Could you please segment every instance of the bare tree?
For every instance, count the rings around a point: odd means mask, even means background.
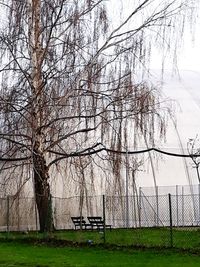
[[[198,177],[198,182],[200,185],[200,175],[199,171],[200,159],[199,154],[200,156],[200,149],[198,135],[193,139],[189,139],[188,144],[187,142],[187,147],[188,153],[190,156],[192,160],[194,165],[192,166],[196,169],[197,179]]]
[[[160,93],[152,86],[144,82],[137,83],[136,70],[146,68],[151,52],[151,45],[160,43],[165,52],[170,49],[174,51],[182,34],[186,19],[185,14],[191,11],[193,1],[175,0],[162,1],[152,0],[134,1],[130,6],[130,13],[123,17],[120,22],[112,26],[108,17],[106,1],[102,0],[47,0],[0,0],[1,13],[6,13],[0,35],[1,73],[0,104],[0,149],[1,169],[5,183],[15,178],[30,169],[33,175],[33,181],[41,231],[50,230],[51,225],[47,225],[48,203],[50,196],[50,187],[49,182],[52,172],[59,169],[59,164],[64,161],[66,168],[73,165],[75,170],[80,170],[80,164],[93,168],[95,155],[99,156],[98,160],[105,159],[109,160],[116,179],[116,185],[120,186],[120,170],[122,162],[121,155],[111,153],[111,149],[120,152],[127,144],[130,138],[127,134],[127,125],[132,128],[133,136],[145,135],[147,140],[153,143],[156,126],[162,136],[165,131],[165,124],[160,110]],[[26,177],[21,184],[20,189],[30,179]],[[85,157],[84,163],[80,158]]]

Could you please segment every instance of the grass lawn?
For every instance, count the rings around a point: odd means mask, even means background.
[[[44,244],[42,245],[26,244],[22,242],[10,241],[3,240],[5,241],[0,242],[0,267],[19,267],[21,266],[28,267],[80,267],[84,266],[91,267],[105,266],[113,267],[121,266],[148,267],[180,267],[200,267],[200,257],[192,254],[176,252],[172,250],[133,250],[129,249],[125,250],[107,250],[102,248],[88,247],[83,248],[57,247],[49,247]]]
[[[106,244],[110,245],[125,246],[133,246],[156,247],[170,247],[170,233],[169,229],[165,228],[143,228],[139,229],[112,229],[112,231],[106,230]],[[48,235],[36,233],[37,232],[30,232],[27,234],[25,234],[14,232],[8,234],[6,233],[0,233],[0,240],[8,238],[13,240],[14,239],[21,239],[34,238],[39,239],[48,237],[53,238],[59,240],[63,240],[75,242],[80,243],[86,243],[90,240],[94,244],[99,244],[103,243],[103,233],[96,231],[80,231],[68,230],[66,231],[57,231]],[[173,229],[173,246],[176,248],[192,249],[200,251],[200,231],[196,228],[186,229],[182,228],[180,229]]]

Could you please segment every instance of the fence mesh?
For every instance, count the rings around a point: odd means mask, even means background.
[[[52,197],[52,214],[54,225],[56,230],[74,230],[74,224],[70,217],[83,216],[89,225],[88,216],[100,216],[105,220],[105,224],[113,226],[111,231],[107,229],[103,236],[102,229],[98,231],[87,231],[87,234],[82,231],[73,231],[77,234],[70,236],[66,236],[67,239],[71,239],[75,241],[81,241],[94,240],[98,243],[103,241],[114,244],[123,245],[154,246],[173,246],[183,248],[191,248],[200,249],[199,236],[200,238],[200,201],[199,186],[197,186],[193,194],[183,194],[184,190],[174,190],[174,194],[146,195],[142,189],[138,195],[130,196],[104,196],[104,201],[102,196],[87,196],[89,197],[78,196],[67,198]],[[0,221],[0,231],[24,231],[39,230],[38,214],[34,198],[18,198],[10,197],[0,199],[0,206],[1,210]]]

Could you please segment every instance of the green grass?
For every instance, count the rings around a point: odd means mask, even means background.
[[[103,241],[103,234],[96,231],[59,231],[49,234],[43,234],[34,232],[30,232],[26,234],[13,232],[9,233],[0,233],[0,267],[17,267],[21,266],[30,267],[73,267],[86,266],[90,267],[101,266],[124,266],[147,267],[160,266],[165,267],[195,267],[200,266],[200,234],[200,230],[192,228],[190,232],[185,228],[173,230],[174,247],[191,249],[186,252],[169,249],[156,249],[156,247],[166,247],[170,245],[170,234],[169,229],[164,228],[150,229],[114,229],[111,231],[106,231],[106,241],[107,249],[99,246]],[[133,248],[133,246],[138,246],[151,247],[151,249],[145,250]],[[195,249],[198,255],[190,254]],[[92,240],[92,245],[88,245],[88,240]],[[66,242],[71,240],[71,243]]]
[[[138,245],[151,247],[158,246],[170,246],[169,231],[170,230],[162,229],[114,229],[111,231],[106,231],[106,244],[119,245],[125,246]],[[87,240],[91,240],[95,243],[100,244],[98,243],[103,243],[103,233],[97,231],[91,232],[93,231],[67,231],[65,232],[58,232],[54,235],[59,239],[70,240],[80,242],[87,242]]]
[[[200,266],[200,257],[196,255],[185,253],[181,253],[171,250],[163,250],[159,251],[149,250],[132,250],[130,249],[125,251],[119,250],[107,250],[102,248],[92,247],[86,248],[54,247],[50,247],[43,245],[26,244],[22,242],[10,241],[3,240],[5,241],[0,242],[0,267],[21,267],[19,266],[29,267],[81,267],[85,266],[90,267],[102,267],[100,266],[108,267],[117,266],[150,267],[180,267],[196,267]]]
[[[169,229],[165,228],[145,228],[141,229],[114,229],[111,231],[106,231],[106,244],[116,245],[120,246],[134,246],[157,247],[170,247],[171,244],[170,233]],[[191,249],[200,250],[200,231],[196,229],[192,228],[191,232],[187,229],[173,229],[173,246],[177,248]],[[103,233],[95,231],[62,231],[60,232],[56,232],[53,236],[59,239],[72,241],[77,242],[86,242],[91,239],[95,244],[103,243]]]
[[[141,229],[113,229],[112,231],[106,230],[106,245],[127,246],[158,247],[170,247],[170,233],[169,229],[165,228],[145,228]],[[42,234],[34,232],[29,232],[28,234],[16,233],[0,233],[0,240],[5,238],[14,239],[25,239],[29,238],[42,239],[51,238],[59,240],[64,240],[79,243],[87,243],[91,241],[94,244],[102,244],[104,240],[103,238],[104,236],[102,232],[94,231],[79,231],[70,230],[66,231],[57,231],[53,233],[49,234]],[[173,229],[173,245],[175,248],[192,249],[200,251],[200,231],[196,228],[187,229],[183,228],[178,229]]]

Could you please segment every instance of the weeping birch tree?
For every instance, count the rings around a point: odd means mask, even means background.
[[[51,189],[49,181],[54,167],[64,163],[67,168],[73,163],[80,176],[85,164],[94,167],[91,163],[94,156],[101,154],[100,161],[105,157],[112,167],[114,179],[120,179],[121,153],[130,138],[127,133],[127,124],[132,128],[134,133],[131,140],[135,141],[133,136],[145,135],[150,147],[154,142],[154,134],[156,127],[161,137],[165,131],[164,111],[160,109],[160,94],[158,90],[144,81],[137,82],[137,73],[148,68],[148,63],[151,58],[151,49],[153,45],[160,46],[164,52],[171,51],[175,53],[184,30],[184,25],[196,16],[190,16],[194,10],[194,1],[174,0],[139,0],[130,2],[127,11],[120,17],[113,17],[109,12],[112,3],[118,8],[116,2],[101,0],[22,0],[0,0],[0,7],[2,18],[2,23],[0,35],[1,75],[0,100],[0,144],[1,178],[5,182],[10,179],[15,179],[29,170],[33,176],[33,185],[39,217],[40,231],[50,230],[51,226],[47,224],[48,203]],[[27,182],[27,175],[25,178],[20,188]]]

